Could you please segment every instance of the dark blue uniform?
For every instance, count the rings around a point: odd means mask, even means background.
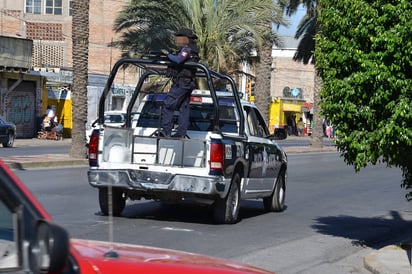
[[[189,124],[190,109],[189,106],[191,93],[195,87],[194,76],[194,72],[187,68],[177,66],[172,68],[173,74],[173,84],[163,103],[162,114],[162,120],[161,125],[164,135],[169,136],[171,135],[173,124],[173,114],[175,110],[179,110],[178,127],[175,137],[185,137]],[[189,46],[184,46],[176,55],[168,54],[169,60],[177,64],[182,64],[191,58],[191,50]]]

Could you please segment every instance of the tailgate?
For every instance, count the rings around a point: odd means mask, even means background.
[[[142,165],[157,165],[170,166],[193,167],[206,167],[206,141],[198,139],[178,139],[158,137],[153,137],[133,135],[131,163]]]

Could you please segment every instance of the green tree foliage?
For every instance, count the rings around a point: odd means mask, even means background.
[[[323,112],[336,128],[337,146],[347,163],[354,166],[357,171],[371,163],[383,162],[401,168],[403,175],[402,187],[412,189],[412,58],[412,1],[405,0],[320,0],[322,8],[319,18],[321,28],[316,39],[316,64],[323,80],[323,87],[321,92]],[[411,191],[406,198],[412,199]]]
[[[260,50],[265,41],[269,39],[273,43],[279,43],[277,35],[272,32],[268,37],[267,33],[261,31],[263,26],[270,22],[284,25],[282,11],[276,1],[268,0],[245,1],[241,0],[153,0],[131,0],[118,15],[114,25],[114,30],[122,34],[121,39],[114,44],[124,50],[142,54],[151,51],[173,48],[173,33],[181,27],[191,28],[198,35],[198,45],[200,49],[200,55],[203,63],[220,72],[231,73],[238,70],[239,62],[246,60],[252,60]]]
[[[284,9],[287,16],[291,16],[295,15],[300,6],[304,6],[306,10],[306,14],[302,17],[297,27],[295,34],[295,39],[300,39],[297,50],[293,58],[293,60],[307,64],[309,63],[314,64],[315,59],[313,57],[315,46],[315,42],[314,38],[316,34],[318,29],[317,20],[318,12],[319,0],[289,0],[288,4],[283,6],[283,10]]]

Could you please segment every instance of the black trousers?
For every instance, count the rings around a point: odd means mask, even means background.
[[[162,113],[162,117],[161,126],[163,131],[166,136],[170,136],[174,125],[173,120],[174,111],[177,110],[179,111],[178,122],[178,126],[176,134],[180,136],[185,136],[189,125],[190,111],[190,96],[195,86],[194,81],[187,81],[187,79],[183,79],[174,84],[173,84],[163,103]]]

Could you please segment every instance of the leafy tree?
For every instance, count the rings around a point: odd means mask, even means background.
[[[318,30],[318,22],[317,22],[319,7],[319,0],[290,0],[288,4],[283,6],[287,15],[290,16],[294,15],[297,11],[300,5],[303,5],[306,9],[306,13],[299,23],[295,35],[295,39],[300,39],[297,50],[292,60],[306,64],[310,63],[315,65],[314,51],[316,45],[315,40],[315,36]],[[314,91],[314,103],[313,107],[314,109],[313,114],[314,126],[311,139],[311,145],[314,147],[323,147],[323,137],[322,118],[320,104],[320,91],[322,84],[322,79],[320,78],[315,66]]]
[[[412,61],[412,3],[408,0],[321,0],[322,12],[319,17],[321,28],[316,40],[317,46],[315,54],[317,67],[323,80],[323,87],[321,92],[323,112],[331,121],[336,128],[337,146],[347,163],[354,166],[357,171],[371,163],[385,162],[390,166],[400,167],[403,174],[402,186],[409,190],[412,186]],[[411,199],[411,191],[406,198]]]
[[[240,61],[247,60],[254,60],[255,50],[259,51],[267,38],[274,42],[279,42],[273,31],[269,37],[261,32],[259,26],[272,22],[283,25],[283,18],[279,6],[275,1],[269,0],[246,1],[240,0],[150,0],[132,0],[120,13],[114,24],[114,31],[122,33],[121,39],[114,44],[124,50],[140,53],[146,53],[151,50],[156,50],[173,47],[173,33],[181,27],[189,27],[198,35],[198,43],[202,63],[207,65],[218,71],[225,73],[232,73],[238,70]]]
[[[72,117],[73,121],[72,136],[72,145],[70,155],[75,158],[84,158],[86,154],[86,147],[85,124],[87,120],[87,90],[88,68],[88,54],[89,32],[89,0],[73,0],[72,32],[73,50],[72,56],[73,60],[73,75],[72,98]]]

